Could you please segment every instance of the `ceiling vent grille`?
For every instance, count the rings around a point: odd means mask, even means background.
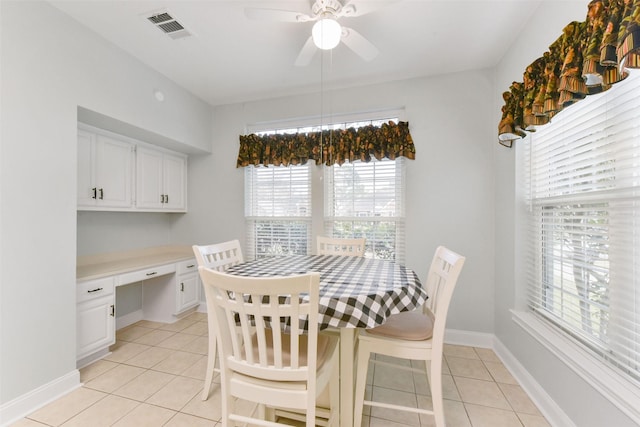
[[[178,22],[174,16],[167,11],[162,11],[160,12],[156,12],[146,16],[146,19],[163,32],[173,39],[177,39],[191,36],[191,34],[182,24]]]

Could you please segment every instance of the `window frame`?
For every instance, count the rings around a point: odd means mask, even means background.
[[[253,124],[246,127],[247,132],[259,134],[286,133],[293,133],[301,131],[317,131],[329,129],[341,129],[355,124],[364,125],[379,122],[385,122],[391,119],[397,122],[403,120],[404,110],[400,109],[391,109],[372,112],[366,112],[332,115],[329,119],[317,117],[298,118],[274,122],[265,122]],[[309,161],[305,166],[310,168],[311,213],[309,217],[305,219],[295,218],[295,220],[301,220],[308,224],[307,253],[315,253],[314,247],[315,237],[320,234],[327,235],[325,216],[324,212],[326,193],[323,185],[326,169],[341,166],[335,165],[328,167],[323,165],[319,167],[313,161]],[[250,215],[247,211],[247,195],[250,191],[249,186],[249,171],[245,171],[245,224],[247,236],[246,241],[247,248],[246,253],[247,259],[253,259],[261,254],[257,253],[254,235],[256,221],[266,221],[266,218]],[[406,199],[406,188],[404,184],[404,177],[406,168],[405,159],[400,158],[403,194],[402,199],[402,218],[397,220],[400,225],[396,234],[401,233],[400,245],[396,245],[396,254],[394,259],[399,262],[404,261],[404,199]],[[273,217],[271,221],[292,221],[295,217],[277,218]],[[334,124],[318,125],[324,121],[328,121]],[[246,168],[255,168],[255,166],[249,166]]]
[[[577,188],[584,183],[588,184],[584,190],[571,193],[569,189],[563,194],[552,192],[535,195],[535,174],[530,167],[533,145],[543,137],[541,130],[549,126],[561,126],[560,122],[567,116],[567,122],[577,122],[576,114],[583,114],[586,121],[601,114],[609,115],[609,106],[600,107],[605,111],[596,110],[599,97],[605,102],[611,102],[611,117],[619,117],[612,107],[621,105],[623,96],[616,96],[616,91],[636,92],[640,91],[640,75],[636,75],[631,81],[621,83],[603,94],[591,96],[557,115],[552,121],[524,139],[517,145],[518,171],[517,179],[523,209],[519,212],[518,220],[526,231],[518,241],[521,251],[522,268],[518,281],[518,301],[516,309],[512,311],[513,320],[629,417],[640,424],[640,382],[638,377],[624,373],[611,359],[608,349],[596,340],[579,339],[579,334],[556,323],[556,319],[531,303],[531,292],[542,292],[540,286],[531,286],[537,274],[544,275],[544,264],[535,265],[536,252],[543,258],[542,224],[536,224],[533,220],[542,207],[563,204],[604,202],[597,196],[605,196],[606,208],[613,212],[614,217],[608,217],[608,227],[617,226],[619,215],[620,192],[625,190],[616,184],[611,189],[604,185],[598,189],[599,182],[607,184],[601,177],[607,173],[606,167],[600,169],[600,177],[589,182],[583,178],[568,181]],[[608,143],[611,124],[605,121],[603,127],[584,131],[581,137],[587,140],[596,132],[605,131],[601,144]],[[628,185],[640,175],[640,170],[637,166],[620,173],[619,181]],[[616,240],[612,244],[614,253],[621,253],[626,250],[618,245],[629,245],[621,239],[619,230],[613,230]],[[615,275],[619,265],[615,267],[616,259],[611,259],[611,274]],[[630,347],[637,353],[640,340]],[[640,317],[640,308],[636,308],[632,317]],[[614,338],[608,345],[614,347],[618,345]],[[614,156],[613,164],[624,163]],[[608,311],[621,310],[610,305]],[[590,185],[595,189],[591,194],[587,189]],[[639,239],[632,248],[638,249]],[[553,173],[549,173],[546,179],[552,179]],[[634,297],[637,301],[640,295],[636,292]],[[589,147],[584,153],[589,153],[593,149]],[[632,186],[639,187],[635,181]],[[604,101],[610,97],[613,101]],[[633,82],[633,87],[627,84]],[[640,203],[640,198],[634,200]],[[632,290],[634,285],[628,285]]]

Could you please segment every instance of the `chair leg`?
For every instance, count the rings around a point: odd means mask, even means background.
[[[435,423],[436,427],[445,427],[444,409],[443,402],[442,377],[442,358],[435,357],[437,358],[426,362],[429,380]]]
[[[338,360],[334,360],[334,366],[329,385],[330,401],[330,410],[329,427],[339,427],[340,415],[340,395],[339,397],[340,389],[340,384]]]
[[[209,340],[208,359],[207,368],[204,387],[202,395],[202,400],[205,401],[208,399],[212,383],[215,368],[216,352],[217,349],[216,344],[216,339],[211,330],[209,332]]]
[[[357,370],[355,392],[354,411],[354,427],[360,427],[362,423],[364,401],[367,373],[369,364],[370,352],[369,344],[363,340],[359,340],[356,368]]]

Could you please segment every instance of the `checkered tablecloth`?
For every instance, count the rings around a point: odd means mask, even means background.
[[[319,304],[320,320],[320,330],[330,326],[340,328],[370,328],[383,324],[390,315],[414,309],[422,305],[428,298],[416,274],[411,270],[394,262],[357,257],[326,255],[308,255],[303,256],[269,257],[243,263],[230,268],[226,273],[234,275],[259,277],[272,276],[282,276],[312,272],[319,272],[320,276]]]

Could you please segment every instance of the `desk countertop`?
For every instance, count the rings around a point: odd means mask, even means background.
[[[130,272],[194,258],[193,252],[191,246],[161,246],[155,247],[126,251],[94,255],[77,257],[76,278],[79,281],[96,279]]]

